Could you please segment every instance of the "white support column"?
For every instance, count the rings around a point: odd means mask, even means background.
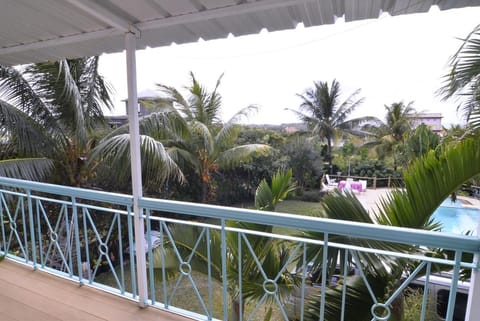
[[[466,312],[465,321],[475,321],[479,320],[480,312],[480,271],[478,267],[472,270],[470,282],[470,286]],[[474,257],[474,262],[478,265],[480,261],[480,256],[477,252]],[[480,238],[480,219],[477,226],[477,238]]]
[[[136,265],[137,278],[139,301],[139,305],[143,308],[146,304],[147,298],[147,287],[146,264],[145,251],[144,222],[138,200],[142,197],[142,178],[141,174],[140,141],[139,129],[138,108],[136,69],[136,39],[134,33],[125,33],[126,61],[127,65],[128,101],[128,112],[130,139],[130,145],[132,180],[132,190],[134,201],[134,233],[135,239]]]

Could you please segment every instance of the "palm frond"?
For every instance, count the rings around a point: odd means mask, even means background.
[[[255,208],[262,210],[273,211],[275,210],[276,205],[287,197],[289,193],[293,192],[296,188],[296,184],[292,180],[293,173],[292,169],[287,170],[283,170],[279,169],[273,176],[272,179],[271,186],[267,183],[266,178],[262,180],[256,190],[255,195]]]
[[[336,321],[341,319],[342,311],[342,288],[344,281],[346,284],[346,290],[348,294],[345,304],[344,314],[344,320],[366,321],[370,321],[372,317],[370,309],[374,302],[362,278],[358,276],[347,277],[347,280],[342,280],[332,287],[327,287],[325,295],[326,296],[325,321]],[[305,320],[317,320],[320,313],[320,305],[321,295],[320,291],[314,291],[307,297],[307,307],[305,313]],[[369,276],[367,279],[373,292],[379,297],[383,297],[385,293],[385,283],[386,278],[382,278]]]
[[[209,126],[220,123],[219,113],[221,106],[221,96],[217,90],[223,74],[218,78],[214,91],[210,92],[198,82],[193,73],[190,73],[192,84],[187,88],[190,94],[188,101],[190,110],[195,120]]]
[[[388,224],[386,216],[392,221],[401,222],[403,226],[416,228],[430,223],[430,216],[441,203],[445,199],[459,188],[464,182],[480,173],[480,141],[476,139],[465,139],[458,144],[445,146],[441,151],[432,151],[415,161],[404,173],[405,186],[406,192],[396,191],[391,197],[383,200],[383,210],[379,210],[380,222]]]
[[[370,214],[352,193],[344,193],[337,191],[323,198],[324,210],[322,215],[326,218],[372,224],[374,223]],[[359,246],[368,248],[372,248],[402,252],[410,251],[412,247],[372,240],[360,239],[355,239],[347,236],[333,235],[329,235],[329,241]],[[365,269],[371,273],[378,273],[378,271],[370,270],[378,268],[374,262],[384,262],[384,266],[388,266],[392,269],[398,265],[398,262],[392,261],[391,257],[381,255],[365,253],[358,253],[360,260],[364,263]],[[331,276],[337,267],[338,258],[343,256],[344,250],[329,248],[327,258],[328,274]],[[320,268],[322,258],[323,248],[319,247],[312,247],[307,250],[307,257],[308,261],[314,262],[314,269]],[[314,239],[324,239],[323,233],[305,231],[301,235]]]
[[[55,125],[55,120],[49,108],[43,100],[40,92],[37,92],[36,88],[33,88],[29,81],[29,73],[16,68],[0,66],[0,97],[4,100],[15,106],[36,121],[46,127],[50,128]]]
[[[395,190],[381,200],[375,213],[375,222],[384,225],[426,229],[435,229],[439,226],[430,220],[431,215],[444,199],[453,192],[457,190],[462,183],[480,173],[480,141],[476,139],[465,139],[458,144],[445,146],[443,150],[430,152],[423,157],[418,159],[405,171],[404,176],[406,186],[405,190]],[[359,257],[369,279],[378,284],[378,291],[376,295],[381,297],[389,282],[398,279],[405,267],[415,265],[415,262],[409,262],[403,259],[397,259],[375,254],[363,254]],[[368,223],[374,223],[371,216],[353,194],[342,194],[338,192],[324,198],[326,217]],[[373,241],[353,239],[341,236],[329,236],[329,241],[357,245],[370,248],[392,250],[400,252],[426,251],[412,246]],[[360,282],[353,285],[347,292],[347,303],[356,305],[355,312],[359,315],[368,311],[372,305],[362,302],[362,296],[354,293],[363,293],[365,285]],[[327,262],[330,276],[332,267],[336,266],[339,255],[339,250],[329,250]],[[313,260],[319,267],[322,252],[322,248],[311,248],[307,253],[309,260]],[[331,305],[326,306],[327,313],[326,320],[337,320],[338,307],[333,300]],[[320,239],[324,236],[320,233],[307,233],[308,237]],[[318,311],[311,306],[308,310],[316,312],[318,317]],[[319,297],[312,299],[318,305]],[[390,277],[383,276],[385,271],[389,273]],[[340,293],[335,293],[334,297],[339,297]],[[327,295],[331,292],[329,288]],[[332,299],[328,298],[327,303]]]
[[[98,73],[98,57],[91,57],[69,60],[64,59],[57,62],[49,62],[32,65],[28,67],[27,71],[31,78],[32,85],[42,96],[45,101],[48,101],[50,108],[64,131],[70,136],[74,136],[77,143],[81,146],[85,146],[87,139],[87,133],[93,129],[96,123],[104,121],[103,116],[103,108],[112,109],[112,102],[110,98],[110,94],[111,90],[108,84]]]
[[[150,182],[150,184],[161,184],[169,178],[171,178],[183,183],[185,179],[182,172],[175,162],[170,157],[162,144],[148,136],[141,136],[141,145],[142,175],[144,178],[144,182]],[[103,141],[93,149],[88,162],[100,161],[109,163],[111,169],[121,182],[128,182],[131,176],[130,165],[130,137],[127,133],[109,138]]]
[[[254,105],[250,105],[235,113],[222,127],[215,137],[215,145],[218,149],[222,150],[226,148],[230,148],[235,142],[238,137],[239,130],[237,125],[239,121],[246,118],[254,112],[258,111],[258,106]]]
[[[141,134],[150,136],[158,140],[164,141],[165,140],[189,140],[191,136],[190,128],[188,124],[175,108],[169,106],[165,106],[159,109],[157,104],[155,108],[157,111],[147,115],[139,119],[139,129]],[[117,128],[104,137],[104,139],[108,139],[118,135],[129,133],[129,124],[127,123],[122,126]]]
[[[34,181],[43,181],[47,180],[49,176],[52,172],[54,168],[54,163],[51,159],[43,158],[27,158],[23,159],[16,159],[0,160],[0,176],[15,178]]]
[[[15,154],[23,156],[27,155],[35,157],[40,156],[50,156],[55,153],[54,148],[56,145],[47,131],[24,112],[4,101],[0,100],[0,124],[5,131],[4,136],[8,138],[8,146],[14,149]]]
[[[345,122],[348,117],[359,105],[363,104],[363,103],[365,99],[364,98],[356,99],[356,96],[360,94],[360,89],[358,89],[337,107],[337,109],[333,111],[333,115],[332,118],[336,120],[336,123],[340,124],[344,122]]]
[[[192,153],[192,151],[187,148],[183,148],[180,146],[171,146],[167,147],[167,151],[171,158],[180,168],[184,168],[189,166],[194,169],[196,173],[200,173],[200,166],[199,159],[196,154]]]
[[[266,179],[263,179],[258,186],[255,193],[255,208],[261,210],[273,211],[274,210],[273,199],[273,194],[271,189]]]
[[[214,144],[215,142],[209,127],[205,124],[196,120],[191,120],[189,124],[191,128],[191,132],[195,135],[195,141],[199,150],[204,150],[210,155],[214,150],[215,145]]]
[[[176,109],[167,109],[161,112],[156,112],[141,118],[139,122],[140,130],[141,134],[147,135],[159,140],[168,140],[170,139],[174,141],[181,140],[190,140],[192,134],[189,125]]]
[[[253,157],[264,156],[269,154],[272,148],[270,146],[262,144],[248,144],[234,147],[227,150],[223,152],[218,156],[217,161],[220,167],[225,169],[234,167],[244,162],[249,162]]]
[[[438,94],[445,100],[455,96],[459,98],[467,98],[466,101],[460,103],[459,108],[463,107],[464,115],[468,120],[474,107],[478,104],[480,95],[479,87],[480,77],[480,25],[477,25],[467,36],[465,39],[460,39],[462,43],[459,49],[451,58],[449,63],[451,67],[449,73],[443,76],[443,86],[438,90]]]
[[[70,133],[75,136],[78,142],[82,146],[86,145],[87,137],[85,127],[85,118],[83,113],[82,100],[81,94],[76,82],[75,75],[68,61],[64,59],[57,62],[51,62],[41,63],[29,66],[28,71],[31,76],[33,86],[41,93],[45,100],[49,102],[50,108],[61,126],[63,131]]]
[[[184,117],[189,120],[194,119],[194,115],[190,107],[188,102],[182,95],[178,90],[173,87],[161,84],[156,84],[159,89],[166,97],[162,99],[162,105],[169,105],[173,108],[177,108]]]
[[[222,77],[223,79],[224,74],[222,73],[217,80],[214,89],[210,94],[209,96],[208,103],[205,107],[205,111],[208,116],[209,122],[210,124],[214,124],[221,123],[221,119],[219,117],[220,111],[222,104],[222,97],[218,91],[218,89],[221,83]],[[193,78],[193,73],[191,73],[191,74]]]
[[[445,100],[455,97],[458,102],[457,111],[461,110],[464,117],[468,122],[472,121],[470,117],[474,116],[473,122],[476,128],[479,122],[475,116],[479,112],[475,112],[480,102],[480,61],[479,57],[480,49],[480,25],[477,25],[465,39],[460,39],[463,43],[449,62],[451,67],[450,72],[443,77],[443,86],[438,90],[438,94]]]
[[[480,128],[480,104],[477,104],[472,110],[470,114],[469,120],[469,124],[472,130],[479,130]]]
[[[70,61],[70,63],[78,65],[77,69],[79,74],[78,80],[76,82],[81,95],[85,124],[88,130],[93,129],[98,122],[104,122],[103,112],[103,108],[109,110],[113,110],[113,103],[111,99],[111,95],[113,90],[109,83],[98,73],[99,60],[99,56],[94,56]]]

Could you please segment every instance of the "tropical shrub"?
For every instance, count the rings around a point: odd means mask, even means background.
[[[360,161],[352,160],[350,172],[351,172],[351,176],[367,177],[388,178],[388,177],[395,178],[401,178],[402,176],[400,172],[395,172],[392,168],[388,167],[384,161],[376,160],[368,160]],[[377,180],[377,187],[387,187],[387,180]]]
[[[298,191],[301,192],[305,189],[316,187],[319,187],[319,181],[323,174],[323,160],[320,155],[321,151],[321,145],[315,139],[298,136],[294,136],[283,148],[283,154],[288,157],[288,166],[293,169],[293,174],[298,184]]]

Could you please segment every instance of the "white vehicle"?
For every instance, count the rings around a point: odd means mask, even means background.
[[[436,273],[431,275],[429,279],[429,297],[435,302],[436,312],[439,320],[445,320],[447,312],[447,307],[450,291],[452,276],[451,272],[444,272],[440,273]],[[464,321],[466,311],[470,282],[458,281],[457,287],[453,321]],[[410,287],[415,288],[424,288],[426,277],[420,277],[412,282]]]
[[[435,303],[434,310],[438,316],[438,321],[445,320],[446,317],[451,284],[452,274],[448,272],[430,274],[428,289],[429,287],[429,298]],[[454,321],[465,321],[465,316],[470,282],[458,281],[453,320]],[[290,320],[299,320],[300,318],[302,300],[301,299],[300,290],[288,299],[285,305],[287,314]],[[314,291],[320,289],[320,284],[313,282],[307,282],[305,285],[305,301],[308,297]],[[424,288],[426,278],[423,276],[416,279],[408,286],[414,289]],[[329,280],[329,282],[335,283],[342,277],[338,275],[333,275]],[[307,271],[311,277],[311,265],[307,266]],[[350,275],[358,273],[352,272]]]

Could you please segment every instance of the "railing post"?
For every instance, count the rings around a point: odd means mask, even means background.
[[[86,275],[83,275],[83,269],[81,257],[81,245],[79,232],[78,221],[78,208],[76,202],[76,198],[72,196],[71,200],[72,204],[72,217],[74,224],[74,232],[73,230],[75,241],[75,248],[77,260],[77,267],[79,280],[79,284],[83,286],[83,279]],[[87,239],[84,240],[85,244],[85,250],[88,251],[88,243]],[[72,247],[70,251],[73,251]]]
[[[30,231],[31,237],[30,235],[32,247],[32,254],[33,268],[37,270],[37,258],[36,249],[35,232],[34,228],[35,224],[34,220],[33,211],[32,199],[30,190],[26,190],[28,206],[29,224]],[[37,224],[41,224],[38,221]],[[29,244],[25,244],[26,247]]]
[[[477,253],[475,253],[473,261],[477,268],[472,269],[468,299],[466,312],[465,321],[474,321],[478,320],[478,316],[480,316],[480,304],[477,303],[480,302],[480,269],[479,265],[480,261],[480,248]],[[480,219],[477,225],[477,238],[480,238]]]
[[[134,225],[135,245],[139,302],[139,306],[145,307],[148,296],[147,277],[145,251],[145,241],[144,220],[142,210],[139,205],[139,200],[142,196],[142,179],[141,174],[140,143],[138,112],[137,108],[138,104],[137,92],[136,69],[136,38],[135,34],[129,32],[125,34],[126,59],[127,63],[128,102],[128,113],[130,137],[131,170],[132,172],[132,191],[134,203]]]
[[[388,176],[388,178],[387,187],[390,188],[391,186],[391,176]]]
[[[373,189],[376,189],[376,184],[377,178],[375,175],[373,178]]]

